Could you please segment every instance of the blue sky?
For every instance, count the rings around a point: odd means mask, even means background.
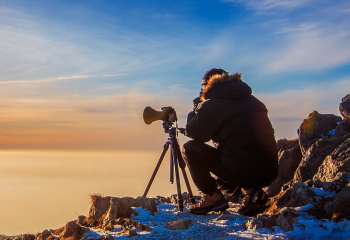
[[[259,0],[189,1],[44,1],[34,0],[24,1],[0,0],[0,132],[0,145],[4,148],[66,148],[72,146],[79,148],[149,148],[156,143],[143,144],[139,138],[150,137],[163,141],[164,134],[158,123],[147,127],[141,119],[143,108],[148,105],[158,108],[170,105],[175,107],[180,117],[179,124],[184,126],[187,112],[191,110],[193,98],[197,96],[203,74],[212,67],[223,68],[231,73],[242,72],[242,77],[253,89],[253,93],[267,105],[270,117],[275,129],[277,138],[297,138],[296,129],[312,110],[340,115],[338,109],[341,98],[350,92],[350,1],[306,0]]]

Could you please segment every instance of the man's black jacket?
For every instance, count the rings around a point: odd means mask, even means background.
[[[246,83],[240,80],[240,74],[230,75],[214,75],[209,81],[201,96],[202,102],[198,104],[193,111],[188,114],[186,129],[186,135],[196,141],[205,142],[212,140],[214,144],[221,154],[222,164],[228,168],[232,173],[232,182],[237,186],[245,188],[258,188],[267,186],[277,177],[278,171],[278,161],[274,131],[267,114],[267,110],[264,104],[252,95],[252,90]]]

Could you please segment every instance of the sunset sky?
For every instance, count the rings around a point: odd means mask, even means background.
[[[350,93],[350,0],[234,0],[212,1],[136,1],[88,0],[84,1],[64,0],[0,0],[0,148],[7,149],[33,148],[38,149],[121,149],[134,150],[159,149],[167,138],[159,121],[147,126],[142,119],[143,109],[148,105],[158,109],[164,106],[172,106],[177,110],[180,126],[185,126],[187,113],[192,109],[192,99],[198,95],[203,74],[209,69],[215,67],[224,69],[231,73],[238,71],[242,73],[242,79],[253,88],[253,94],[265,103],[275,130],[276,139],[297,137],[296,131],[302,121],[312,110],[340,115],[338,108],[341,98]]]

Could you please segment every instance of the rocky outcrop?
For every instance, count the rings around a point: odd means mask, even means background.
[[[342,116],[347,124],[350,124],[350,94],[346,95],[346,96],[342,98],[342,101],[339,106],[339,110]]]
[[[284,192],[284,193],[276,202],[276,204],[277,208],[290,207],[298,207],[303,206],[309,204],[313,204],[315,203],[314,198],[316,194],[315,193],[315,192],[310,189],[306,184],[302,182],[298,182],[293,185],[293,187]]]
[[[350,93],[341,102],[339,108],[340,113],[343,118],[330,114],[321,114],[314,110],[301,124],[298,130],[300,151],[302,154],[302,158],[296,169],[292,169],[290,164],[292,157],[292,150],[296,151],[296,147],[293,144],[295,140],[289,140],[284,139],[277,142],[277,147],[279,151],[279,176],[272,184],[265,189],[271,198],[266,211],[257,217],[258,220],[250,220],[244,225],[248,229],[257,229],[263,227],[271,228],[273,226],[278,226],[285,231],[293,231],[293,219],[298,215],[298,211],[306,211],[310,214],[320,219],[331,219],[337,221],[344,218],[350,219],[350,186],[349,182],[350,178]],[[288,182],[286,177],[283,181],[282,177],[291,173],[284,169],[289,167],[294,174],[293,180]],[[281,188],[280,186],[282,182],[286,184]]]
[[[277,141],[277,146],[279,151],[278,156],[279,156],[278,165],[278,176],[270,185],[270,186],[264,189],[267,192],[268,196],[272,197],[276,195],[281,191],[281,187],[286,183],[293,179],[294,173],[298,166],[302,158],[301,149],[300,151],[299,143],[298,139],[293,140],[289,141],[285,139]]]
[[[304,154],[299,166],[296,171],[294,177],[294,182],[303,182],[308,180],[312,178],[317,173],[319,168],[323,162],[326,157],[333,152],[333,150],[337,148],[340,144],[350,137],[350,133],[349,135],[338,137],[330,137],[322,138],[318,140],[313,144],[311,146]]]
[[[119,198],[117,197],[104,197],[97,195],[91,195],[92,205],[89,212],[89,217],[84,220],[85,225],[89,226],[100,225],[107,225],[112,221],[119,218],[130,218],[133,214],[137,216],[137,212],[131,207],[141,207],[146,209],[150,211],[151,215],[154,215],[157,211],[156,203],[154,198],[147,198],[139,197],[135,199],[130,197]]]
[[[330,181],[334,179],[339,172],[343,172],[350,173],[350,138],[346,140],[339,146],[328,156],[326,158],[323,162],[318,171],[314,179],[318,179],[324,181]]]
[[[309,148],[319,139],[328,135],[329,135],[330,131],[336,128],[339,122],[343,121],[340,116],[336,116],[332,114],[320,114],[316,111],[311,112],[308,117],[309,118],[304,119],[301,125],[298,130],[299,140],[301,151],[304,157]]]

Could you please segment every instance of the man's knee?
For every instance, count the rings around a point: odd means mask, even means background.
[[[202,153],[203,147],[205,143],[201,142],[198,142],[193,140],[189,140],[183,145],[182,152],[186,154],[194,153],[199,154],[197,153]]]

